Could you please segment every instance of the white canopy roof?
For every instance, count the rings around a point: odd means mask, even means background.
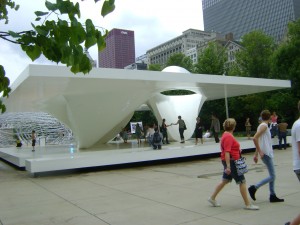
[[[163,91],[178,89],[182,89],[194,91],[197,95],[203,95],[200,99],[201,103],[196,103],[197,107],[195,111],[199,111],[204,101],[224,98],[226,88],[228,97],[238,96],[287,88],[291,86],[290,81],[285,80],[263,79],[215,75],[149,71],[117,69],[95,68],[87,75],[71,73],[69,68],[62,66],[40,65],[29,65],[12,85],[12,91],[9,98],[4,101],[7,107],[7,112],[43,111],[51,114],[69,126],[78,138],[80,147],[89,147],[98,142],[105,142],[109,140],[129,121],[135,109],[145,103],[153,107],[150,103],[152,99]],[[179,112],[173,112],[175,117],[182,114]],[[164,117],[164,114],[158,110],[154,113],[161,113],[160,117]],[[192,118],[193,124],[195,115],[191,115]],[[167,101],[159,97],[160,101]]]

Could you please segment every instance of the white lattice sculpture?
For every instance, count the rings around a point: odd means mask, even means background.
[[[45,138],[46,144],[68,144],[74,141],[72,131],[68,128],[62,123],[47,113],[41,112],[22,112],[18,113],[5,113],[0,115],[0,146],[4,146],[11,145],[16,143],[16,139],[20,139],[22,143],[27,145],[31,143],[31,134],[32,130],[36,130],[37,139],[41,138]]]

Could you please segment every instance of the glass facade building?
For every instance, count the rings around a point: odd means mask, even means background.
[[[102,51],[98,53],[99,67],[104,68],[123,68],[135,62],[135,46],[134,31],[119,29],[112,29],[106,38],[106,48]]]
[[[287,29],[287,25],[289,21],[294,21],[300,18],[300,0],[202,0],[204,24],[204,30],[218,32],[223,35],[232,32],[235,40],[239,40],[243,35],[255,30],[261,30],[268,35],[272,36],[276,42],[281,41],[285,36]]]

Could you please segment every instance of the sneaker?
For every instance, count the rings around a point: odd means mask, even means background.
[[[210,198],[208,200],[209,204],[210,202],[212,206],[216,207],[220,207],[220,205],[217,201]]]
[[[251,185],[248,189],[248,191],[250,195],[251,198],[255,201],[256,200],[255,195],[255,194],[257,190],[257,188],[253,185]]]
[[[259,206],[254,205],[250,204],[252,205],[245,206],[244,209],[249,210],[259,210]]]
[[[274,193],[274,195],[270,195],[270,202],[284,202],[284,199],[282,199],[278,198]]]

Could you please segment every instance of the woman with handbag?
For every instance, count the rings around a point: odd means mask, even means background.
[[[221,158],[224,169],[222,180],[216,187],[214,192],[208,200],[214,207],[218,207],[221,205],[216,201],[216,197],[219,193],[224,187],[224,186],[230,182],[234,179],[239,186],[240,192],[245,204],[244,209],[251,210],[258,210],[259,207],[251,204],[248,197],[246,182],[244,175],[238,175],[237,169],[235,164],[235,160],[239,160],[241,156],[240,144],[238,142],[233,136],[233,132],[236,126],[236,122],[234,118],[229,118],[224,121],[223,126],[225,131],[221,139]]]

